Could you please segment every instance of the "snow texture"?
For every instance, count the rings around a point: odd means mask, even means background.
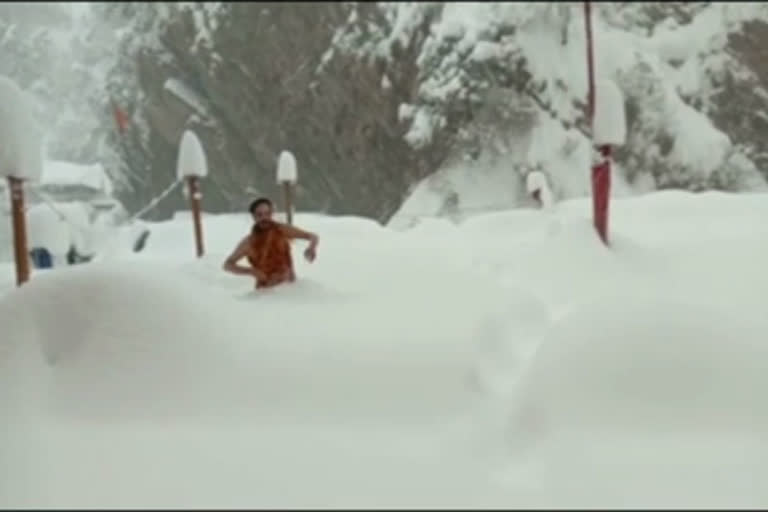
[[[30,181],[39,181],[42,170],[42,152],[40,144],[40,131],[32,115],[32,108],[29,97],[18,86],[15,82],[4,76],[0,76],[0,175],[14,177]]]
[[[189,177],[198,177],[205,178],[208,174],[207,159],[202,144],[196,134],[190,130],[186,130],[183,134],[180,143],[177,164],[177,178],[180,180]]]
[[[611,80],[597,80],[595,84],[595,101],[593,127],[593,142],[595,146],[609,145],[618,147],[623,145],[626,140],[626,123],[624,107],[624,100],[621,92],[617,85]]]
[[[277,175],[277,183],[290,183],[294,184],[298,181],[297,164],[295,157],[290,151],[285,150],[280,153],[278,160]]]

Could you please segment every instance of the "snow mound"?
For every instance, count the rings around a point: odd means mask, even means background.
[[[25,287],[6,296],[3,312],[10,317],[0,319],[0,323],[11,328],[3,334],[10,340],[22,338],[27,329],[35,333],[29,341],[36,342],[44,359],[51,367],[50,393],[55,408],[62,411],[105,414],[123,412],[156,415],[193,405],[215,370],[217,355],[226,350],[216,341],[227,338],[226,316],[209,310],[210,294],[201,294],[200,290],[161,264],[133,264],[129,266],[94,264],[37,274]]]
[[[767,455],[768,409],[763,393],[768,381],[764,369],[768,351],[765,335],[768,325],[758,308],[724,311],[721,305],[684,298],[613,294],[576,309],[552,327],[543,340],[523,378],[507,434],[515,471],[543,471],[552,486],[569,485],[571,493],[558,492],[562,500],[580,499],[589,506],[616,506],[623,499],[633,503],[696,506],[714,502],[765,505],[767,496],[760,486],[749,487],[749,479],[764,480],[768,475]],[[589,459],[589,478],[577,477]],[[602,492],[590,495],[590,486],[599,485]],[[576,499],[575,489],[584,494]],[[721,474],[727,465],[729,476]]]
[[[734,313],[724,317],[717,306],[693,304],[688,300],[650,297],[607,297],[575,310],[552,329],[541,345],[527,379],[528,397],[547,409],[552,426],[599,428],[614,428],[626,423],[640,429],[700,428],[704,425],[732,423],[734,427],[752,428],[758,419],[768,421],[768,406],[762,398],[762,390],[768,381],[762,366],[768,357],[768,344],[763,340],[767,324],[760,316]],[[715,325],[701,321],[716,315],[722,319]],[[599,325],[599,336],[594,330]]]

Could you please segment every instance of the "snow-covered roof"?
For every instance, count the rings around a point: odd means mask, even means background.
[[[82,186],[103,192],[108,195],[111,195],[113,190],[113,184],[103,167],[99,164],[91,164],[87,165],[61,161],[46,161],[43,165],[43,170],[40,184],[43,186]]]

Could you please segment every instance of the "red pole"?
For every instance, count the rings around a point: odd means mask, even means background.
[[[201,216],[201,201],[202,195],[199,188],[199,182],[197,176],[188,176],[187,181],[189,196],[193,219],[196,249],[196,254],[198,258],[202,257],[204,255],[204,251]]]
[[[601,161],[592,166],[593,209],[594,226],[603,243],[609,246],[608,235],[608,227],[611,179],[611,167],[612,149],[610,145],[604,145],[599,147],[599,153],[601,157]]]
[[[14,250],[17,286],[20,286],[28,281],[30,272],[28,254],[26,226],[26,222],[24,210],[24,200],[23,181],[14,177],[8,177],[9,188],[11,199],[12,221]]]
[[[608,145],[604,145],[597,148],[601,160],[591,167],[591,176],[593,203],[593,224],[601,240],[605,245],[609,245],[608,238],[608,228],[611,176],[611,166],[612,148]],[[585,0],[584,9],[587,49],[588,95],[588,117],[591,130],[594,134],[595,92],[594,63],[594,49],[592,23],[591,2]]]

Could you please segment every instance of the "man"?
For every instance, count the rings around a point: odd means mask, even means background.
[[[249,209],[254,221],[251,233],[243,239],[225,261],[223,267],[225,271],[238,275],[250,275],[256,277],[256,288],[265,288],[295,281],[295,275],[291,253],[290,241],[296,239],[309,240],[309,245],[303,254],[310,263],[315,260],[318,241],[317,235],[272,220],[273,208],[272,202],[266,198],[261,198],[252,202]],[[246,266],[237,263],[243,258],[247,258],[250,265]]]

